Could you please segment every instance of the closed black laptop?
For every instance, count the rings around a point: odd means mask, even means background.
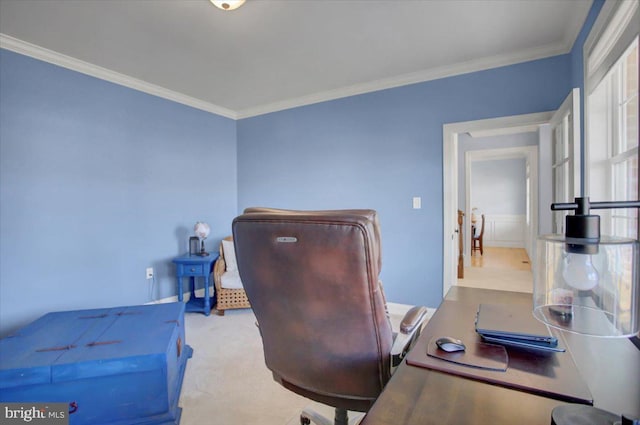
[[[476,332],[485,338],[514,340],[524,342],[528,341],[533,342],[538,346],[545,346],[556,347],[558,342],[557,338],[553,337],[546,326],[534,318],[530,311],[523,311],[523,306],[503,304],[480,304],[479,307],[476,320]]]

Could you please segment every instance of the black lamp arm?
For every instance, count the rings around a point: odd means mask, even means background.
[[[551,211],[568,210],[573,210],[574,214],[565,216],[565,236],[569,238],[581,239],[587,243],[598,243],[600,236],[600,216],[590,214],[590,209],[606,209],[629,208],[640,208],[640,201],[590,202],[588,197],[576,197],[574,203],[555,203],[551,205]]]
[[[640,208],[640,200],[636,201],[618,201],[596,202],[590,202],[589,198],[583,197],[579,198],[575,198],[575,203],[555,203],[551,204],[551,211],[568,210],[576,211],[576,215],[588,215],[590,209],[607,209],[630,208]]]

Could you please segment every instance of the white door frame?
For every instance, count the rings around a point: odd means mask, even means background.
[[[458,134],[468,132],[490,130],[501,128],[510,128],[533,125],[540,125],[548,123],[555,111],[545,112],[472,121],[443,124],[443,291],[442,296],[444,297],[452,285],[453,279],[457,279],[457,238],[456,232],[457,227],[458,175]]]

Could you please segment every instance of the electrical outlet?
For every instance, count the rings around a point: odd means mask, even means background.
[[[150,268],[146,268],[146,279],[152,279],[154,275],[154,271],[152,267],[148,267]]]

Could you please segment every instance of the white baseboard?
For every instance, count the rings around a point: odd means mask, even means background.
[[[161,304],[165,303],[178,302],[178,296],[176,295],[177,296],[168,297],[157,300],[155,300],[145,303],[146,305],[153,304]]]
[[[155,300],[145,303],[146,304],[159,304],[177,302],[179,301],[177,295],[169,297],[166,297],[161,299]],[[204,289],[200,288],[195,291],[195,295],[198,297],[203,297],[204,295]],[[190,296],[187,292],[184,296],[185,301],[189,300]],[[210,288],[211,294],[213,294],[213,292],[214,288]]]

